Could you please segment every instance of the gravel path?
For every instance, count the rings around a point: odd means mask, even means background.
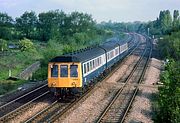
[[[134,65],[134,62],[136,62],[138,58],[138,56],[131,55],[126,61],[110,78],[106,81],[101,82],[98,86],[95,87],[99,89],[97,89],[80,105],[70,112],[68,116],[65,118],[63,119],[59,119],[58,121],[55,122],[72,123],[78,123],[91,122],[95,122],[99,116],[111,99],[115,93],[121,86],[118,82],[117,84],[117,80],[124,75],[125,75],[128,70],[130,66]]]
[[[153,94],[157,93],[158,91],[158,89],[157,88],[141,87],[139,93],[138,93],[127,117],[126,118],[125,123],[135,123],[139,122],[148,123],[153,123],[152,116],[153,118],[152,104]],[[147,85],[153,85],[153,83],[155,83],[159,81],[159,78],[160,72],[162,68],[162,62],[156,59],[152,58],[149,65],[145,75],[145,78],[143,83]]]

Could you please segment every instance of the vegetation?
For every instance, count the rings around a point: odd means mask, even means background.
[[[5,92],[9,91],[9,89],[5,89],[6,85],[5,84],[15,86],[14,83],[23,83],[20,81],[15,82],[7,80],[11,72],[12,76],[16,76],[24,69],[31,64],[38,60],[42,61],[41,62],[41,68],[34,74],[33,79],[40,80],[47,78],[47,64],[50,59],[54,57],[65,53],[72,52],[91,45],[95,45],[100,43],[104,40],[102,39],[113,36],[107,30],[103,30],[97,27],[95,22],[91,16],[87,14],[78,12],[73,12],[69,14],[64,13],[63,11],[56,10],[54,11],[43,12],[37,15],[32,11],[28,12],[24,12],[21,16],[16,18],[14,20],[6,13],[0,13],[0,55],[1,53],[0,65],[1,69],[0,74],[0,84],[5,83],[0,87],[4,89],[3,90],[1,94]],[[12,44],[13,48],[7,48]],[[8,84],[12,82],[14,84]]]
[[[0,39],[0,49],[2,53],[4,50],[7,50],[7,41],[2,39]]]
[[[162,40],[161,38],[158,43],[159,49],[161,53],[163,58],[172,58],[176,60],[176,61],[180,60],[179,57],[180,59],[180,30],[177,32],[172,32],[171,35],[165,35]]]
[[[180,72],[180,48],[180,31],[176,32],[175,32],[170,35],[164,36],[163,40],[160,40],[159,43],[159,48],[163,55],[165,59],[166,58],[171,59],[166,63],[165,70],[161,75],[161,81],[164,85],[163,87],[159,88],[159,97],[158,102],[159,110],[157,113],[157,122],[166,122],[179,123],[180,121],[180,117],[179,119],[180,113],[180,76],[179,78]]]
[[[16,76],[25,68],[37,60],[41,60],[41,68],[33,74],[33,79],[42,80],[47,78],[47,64],[50,59],[56,56],[75,51],[89,46],[98,44],[105,40],[106,38],[118,35],[121,39],[124,35],[120,32],[127,32],[132,31],[136,32],[149,34],[160,39],[158,43],[159,49],[164,59],[171,59],[166,65],[165,70],[161,76],[161,81],[165,85],[159,89],[158,108],[156,122],[171,122],[173,123],[180,122],[179,115],[180,117],[180,82],[179,78],[180,60],[180,20],[179,11],[175,10],[172,17],[169,10],[161,11],[158,18],[154,21],[146,23],[136,22],[132,23],[128,23],[104,22],[97,24],[90,15],[83,13],[77,12],[73,12],[69,14],[64,13],[63,11],[56,10],[54,11],[43,12],[37,15],[34,11],[25,12],[19,17],[14,20],[8,14],[4,13],[0,13],[0,51],[1,55],[0,64],[1,71],[0,72],[0,94],[3,94],[16,88],[20,85],[26,81],[22,80],[17,81],[7,80],[9,71],[10,69],[12,72],[12,76]],[[9,44],[13,44],[19,48],[8,49]],[[3,54],[8,51],[10,54],[5,55]]]
[[[22,52],[25,51],[30,51],[35,50],[33,45],[33,41],[32,43],[29,39],[22,39],[24,40],[20,40],[19,43],[19,47]]]
[[[157,114],[157,117],[156,122],[162,122],[175,123],[179,123],[180,121],[180,85],[180,77],[179,79],[180,71],[179,62],[176,62],[172,60],[170,60],[170,62],[166,65],[165,70],[162,74],[161,77],[161,82],[165,83],[164,84],[164,86],[160,88],[159,89],[159,97],[158,102],[159,110]]]
[[[154,36],[159,38],[158,47],[159,50],[162,56],[162,58],[166,59],[165,71],[161,74],[161,78],[160,80],[164,85],[165,86],[159,88],[158,107],[157,113],[155,121],[156,122],[180,123],[180,77],[179,79],[180,71],[180,21],[179,11],[174,9],[173,18],[171,15],[169,10],[165,10],[160,12],[159,17],[157,20],[150,22],[147,24],[145,24],[140,27],[140,31],[149,29],[150,35],[154,35]]]

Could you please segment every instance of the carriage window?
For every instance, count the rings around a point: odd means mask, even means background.
[[[100,66],[101,64],[101,58],[100,56],[99,60]]]
[[[92,70],[92,61],[90,61],[90,70]]]
[[[51,77],[58,77],[58,65],[53,65],[51,69]]]
[[[70,77],[78,77],[78,65],[71,65],[70,68]]]
[[[97,67],[97,59],[95,59],[95,67]]]
[[[84,73],[88,72],[86,70],[86,64],[84,64]]]
[[[60,68],[60,76],[63,77],[68,77],[68,66],[66,65],[61,65]]]
[[[89,70],[90,65],[89,67],[89,61],[87,64],[87,72],[89,72],[90,68]]]
[[[116,49],[116,55],[118,55],[119,51],[119,49]]]
[[[95,60],[93,60],[93,70],[95,67]]]
[[[98,57],[98,67],[100,65],[100,61]]]

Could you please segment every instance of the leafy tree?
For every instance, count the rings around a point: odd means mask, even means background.
[[[2,39],[0,39],[0,49],[2,52],[7,49],[7,41]]]
[[[34,49],[34,47],[33,42],[28,39],[25,38],[25,39],[19,41],[19,46],[22,52],[25,51],[33,51]]]
[[[166,11],[161,11],[159,17],[159,22],[160,28],[163,29],[161,30],[165,32],[167,29],[171,27],[172,23],[172,18],[169,10],[164,10]]]
[[[5,39],[11,39],[12,38],[12,34],[11,33],[13,25],[13,21],[12,17],[9,16],[5,13],[1,13],[0,11],[0,38]]]
[[[180,26],[180,20],[179,11],[178,10],[174,10],[173,17],[173,29],[176,30],[180,29],[179,24]]]
[[[36,12],[30,11],[32,12],[28,12],[26,11],[23,15],[18,18],[16,18],[16,27],[19,32],[20,30],[21,36],[28,38],[34,38],[35,36],[35,34],[37,30],[37,20],[38,22],[37,17],[35,13]]]
[[[61,28],[64,28],[64,20],[66,16],[66,14],[62,11],[56,10],[54,11],[50,11],[45,13],[41,13],[38,15],[39,19],[38,27],[40,36],[40,39],[44,41],[47,41],[54,36],[57,36],[54,34],[60,35],[60,34],[56,32],[60,32],[60,30],[64,30]]]
[[[94,25],[94,22],[91,16],[91,15],[81,13],[77,12],[72,12],[69,17],[71,19],[72,31],[74,33],[82,32],[86,32],[92,29]]]
[[[167,57],[174,58],[172,59],[179,60],[180,56],[180,47],[179,49],[180,45],[180,31],[178,32],[173,33],[169,36],[170,35],[164,36],[164,39],[160,40],[159,39],[158,46],[161,53],[164,58]]]
[[[6,13],[1,13],[0,11],[0,26],[11,26],[13,21],[12,17],[8,16],[8,14]]]

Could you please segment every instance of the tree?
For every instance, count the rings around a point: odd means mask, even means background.
[[[40,39],[44,41],[47,41],[53,37],[57,35],[61,35],[60,33],[63,29],[64,27],[65,29],[64,25],[64,21],[66,17],[66,14],[62,11],[56,10],[54,11],[50,11],[45,13],[41,13],[37,16],[39,17],[38,28],[40,36]]]
[[[73,31],[71,32],[75,33],[82,32],[87,32],[87,31],[92,29],[94,24],[94,22],[91,16],[91,15],[81,13],[77,12],[72,12],[70,15],[71,23]]]
[[[0,38],[5,39],[11,39],[12,38],[12,34],[11,33],[13,25],[13,21],[12,17],[9,16],[5,13],[1,13],[0,11]]]
[[[11,16],[7,16],[9,15],[6,13],[1,13],[0,11],[0,26],[10,26],[8,27],[12,26],[12,24],[13,20]]]
[[[34,49],[34,47],[33,42],[28,39],[25,38],[25,39],[19,41],[19,46],[22,52],[25,51],[33,51]]]
[[[37,30],[37,21],[38,23],[37,17],[35,13],[36,12],[30,11],[32,12],[28,12],[26,11],[23,15],[18,18],[16,18],[16,27],[19,32],[20,30],[20,32],[22,36],[22,37],[31,38],[35,37],[35,34]]]
[[[164,10],[166,11],[161,11],[159,17],[159,23],[160,27],[163,32],[163,33],[169,28],[172,26],[172,18],[169,10]]]
[[[2,39],[0,39],[0,50],[3,52],[6,48],[7,50],[7,41]]]
[[[180,25],[179,11],[178,10],[174,10],[173,17],[173,27],[174,29],[178,29]]]

